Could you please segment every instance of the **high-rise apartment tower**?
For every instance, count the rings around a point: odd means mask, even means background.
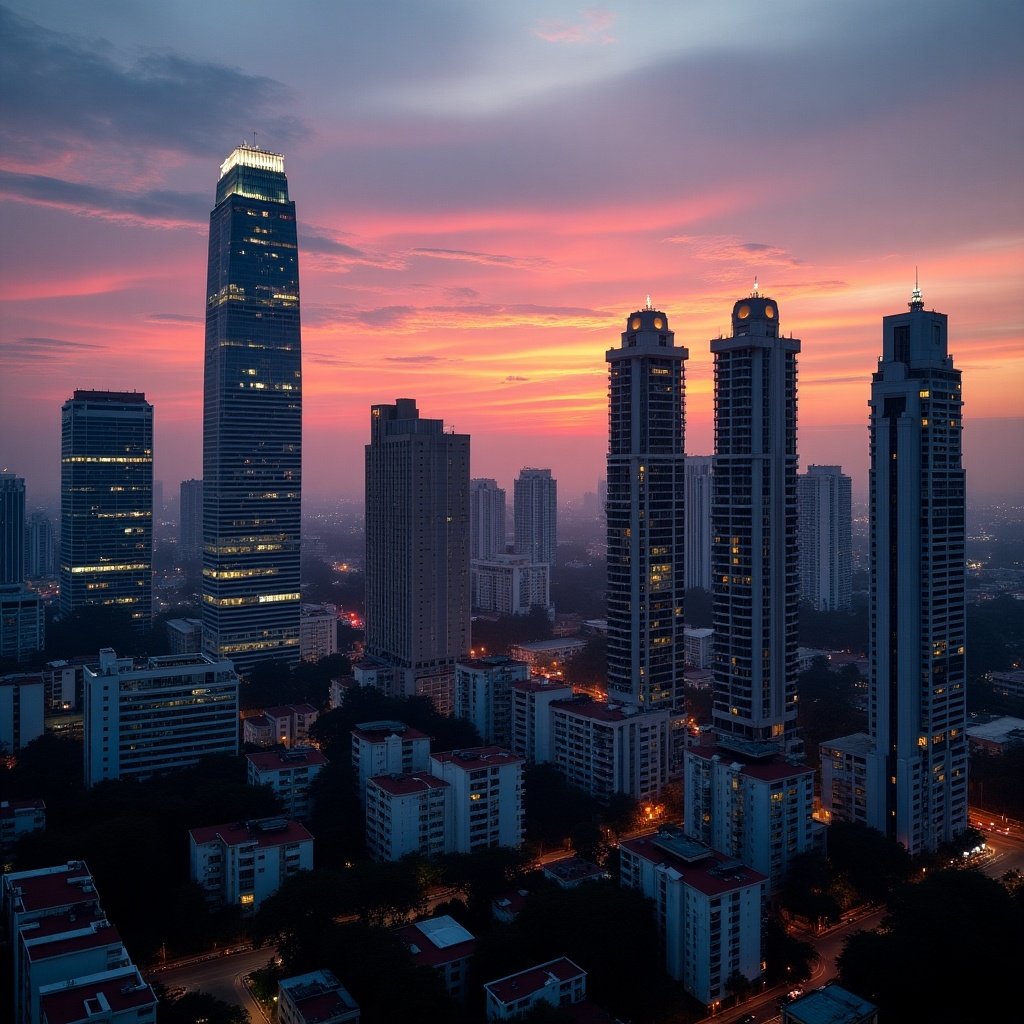
[[[532,562],[554,565],[557,542],[557,482],[552,478],[550,469],[523,468],[514,483],[514,544],[516,553],[525,556]]]
[[[260,662],[279,660],[298,663],[300,646],[301,369],[298,254],[294,203],[290,201],[282,156],[242,144],[223,162],[210,223],[206,316],[203,459],[203,649],[216,661],[229,658],[243,675]]]
[[[202,550],[203,506],[203,484],[201,480],[190,479],[180,483],[179,520],[179,545],[184,557],[193,558],[199,555]]]
[[[23,584],[25,577],[25,480],[4,470],[0,474],[0,584]]]
[[[60,611],[65,616],[88,604],[125,606],[138,626],[148,628],[152,610],[152,532],[153,408],[143,393],[76,390],[62,408]]]
[[[796,736],[797,618],[799,597],[796,476],[797,356],[800,340],[781,337],[777,303],[756,291],[733,305],[731,337],[712,340],[715,382],[715,445],[712,518],[712,571],[714,626],[714,693],[713,720],[719,745],[744,747],[765,745],[787,753],[800,746]]]
[[[418,694],[428,696],[443,714],[452,711],[455,663],[468,654],[470,637],[469,435],[444,432],[442,420],[421,419],[414,399],[397,399],[395,404],[372,406],[370,442],[366,447],[366,654],[383,665],[393,694],[403,696]]]
[[[681,699],[684,658],[684,495],[685,348],[676,345],[665,313],[652,307],[649,299],[644,308],[631,314],[621,335],[621,348],[606,351],[609,368],[609,446],[607,460],[607,640],[609,695],[650,710],[675,708]]]
[[[883,351],[871,385],[870,448],[871,611],[869,732],[874,744],[867,822],[901,843],[912,854],[935,849],[966,829],[968,764],[965,659],[965,478],[962,463],[962,416],[961,375],[947,351],[947,315],[925,310],[920,291],[915,287],[908,312],[883,317]]]
[[[473,478],[470,483],[471,559],[490,559],[496,554],[504,554],[506,545],[506,491],[498,486],[496,480],[489,478]]]
[[[831,611],[849,608],[851,601],[852,563],[852,543],[851,480],[838,465],[810,465],[806,473],[797,476],[799,523],[800,597],[819,611]]]
[[[685,472],[686,488],[685,500],[686,516],[686,541],[685,564],[687,588],[700,588],[711,592],[711,545],[712,537],[711,520],[713,456],[690,456],[686,458]]]

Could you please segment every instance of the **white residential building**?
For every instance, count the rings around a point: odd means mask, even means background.
[[[130,777],[141,779],[194,765],[204,756],[216,753],[238,754],[238,678],[230,661],[215,661],[206,655],[163,656],[137,662],[130,658],[118,658],[111,648],[100,650],[98,668],[84,668],[84,745],[85,783],[88,788],[103,780]]]
[[[551,470],[524,467],[514,482],[514,548],[517,553],[526,556],[530,562],[554,564],[557,545],[557,482],[552,478]]]
[[[858,733],[819,744],[821,779],[821,800],[832,821],[845,821],[868,825],[868,794],[872,786],[880,786],[880,781],[872,777],[879,767],[873,756],[874,745],[868,733]]]
[[[478,611],[509,615],[526,615],[536,606],[543,607],[551,620],[554,616],[554,608],[550,598],[550,563],[531,561],[525,554],[497,553],[486,559],[473,559],[471,563],[473,605]]]
[[[475,559],[488,559],[496,554],[505,552],[506,542],[506,491],[498,486],[496,480],[489,478],[475,478],[470,480],[470,515],[471,537],[470,558]]]
[[[336,604],[302,604],[300,620],[300,660],[315,662],[338,652],[337,628],[338,624],[338,612]]]
[[[365,799],[365,793],[368,781],[375,776],[390,775],[401,775],[427,771],[429,767],[430,737],[400,721],[381,720],[372,722],[360,723],[352,732],[352,764],[358,778],[358,786],[361,797]]]
[[[511,741],[512,689],[515,682],[530,679],[530,665],[502,655],[467,660],[461,660],[456,663],[455,688],[455,716],[470,720],[487,743],[508,747]]]
[[[812,465],[807,466],[807,472],[797,476],[799,558],[801,599],[810,603],[816,610],[831,611],[849,608],[851,603],[852,569],[852,479],[843,473],[839,465]]]
[[[190,829],[190,878],[201,887],[209,902],[240,906],[245,913],[255,912],[266,898],[274,894],[285,880],[301,871],[313,869],[313,837],[301,823],[282,818],[267,818],[199,828]]]
[[[130,964],[70,981],[64,981],[47,986],[40,991],[40,1024],[144,1024],[157,1021],[157,997],[136,966]]]
[[[469,962],[476,949],[477,940],[469,931],[447,914],[397,928],[395,934],[405,943],[414,964],[436,970],[443,980],[448,995],[457,1000],[462,1001],[466,994]]]
[[[478,849],[498,846],[519,847],[523,837],[523,758],[495,746],[485,746],[431,755],[431,773],[448,782],[452,790],[451,810],[453,850],[460,853],[468,853]]]
[[[360,1008],[351,995],[330,970],[318,970],[303,975],[281,980],[278,987],[277,1012],[278,1024],[358,1024],[361,1018]]]
[[[642,712],[636,705],[598,702],[585,695],[551,703],[552,760],[570,783],[603,800],[615,793],[626,793],[639,800],[654,799],[669,781],[670,747],[668,710]]]
[[[582,651],[586,646],[587,641],[576,638],[557,637],[549,640],[526,642],[511,645],[509,651],[510,656],[517,660],[526,662],[536,669],[550,668],[566,661]]]
[[[311,813],[310,787],[329,760],[317,749],[309,747],[296,747],[288,750],[273,750],[246,754],[248,783],[254,786],[269,785],[282,802],[287,818],[305,820]]]
[[[319,716],[319,710],[310,704],[297,704],[265,708],[262,714],[245,719],[243,725],[243,742],[264,746],[281,745],[288,748],[298,745],[305,745],[309,739],[309,730]]]
[[[730,749],[706,745],[688,747],[684,799],[684,827],[689,836],[767,876],[772,894],[778,891],[792,858],[796,855],[823,848],[825,825],[812,817],[814,806],[814,770],[806,765],[777,756],[755,760],[741,759]]]
[[[571,684],[538,676],[515,682],[512,689],[510,749],[530,763],[545,763],[553,760],[553,739],[550,706],[553,701],[570,699],[573,693]]]
[[[14,753],[41,735],[44,730],[44,681],[42,675],[35,673],[10,675],[0,678],[0,750],[10,753]]]
[[[428,856],[451,852],[454,846],[452,832],[454,821],[451,811],[452,790],[447,782],[424,770],[408,774],[381,775],[369,779],[364,790],[366,809],[366,844],[371,857],[381,861],[396,861],[409,854]]]
[[[686,665],[691,668],[702,669],[712,668],[712,648],[714,637],[714,630],[710,628],[695,628],[685,627],[684,632],[684,648]]]
[[[526,1013],[538,1004],[547,1003],[555,1007],[564,1007],[582,1002],[586,996],[586,972],[571,960],[562,957],[485,984],[487,1021],[512,1020]]]
[[[0,585],[0,660],[23,662],[41,650],[45,644],[45,609],[40,594],[20,584]]]
[[[0,853],[5,853],[12,849],[22,836],[46,828],[46,810],[44,801],[38,798],[16,801],[0,800]]]
[[[763,874],[684,836],[679,829],[665,829],[655,835],[624,841],[620,844],[621,884],[653,900],[665,953],[666,971],[682,983],[687,992],[714,1011],[728,994],[727,981],[735,971],[752,983],[761,977],[762,945],[762,921],[767,882]]]

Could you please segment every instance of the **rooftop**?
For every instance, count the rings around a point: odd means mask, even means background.
[[[643,711],[640,706],[610,701],[598,701],[586,695],[579,695],[568,699],[553,701],[551,707],[564,710],[578,716],[598,721],[612,723],[622,722],[628,719],[665,714],[659,711]]]
[[[369,781],[384,791],[396,796],[413,794],[450,786],[448,782],[434,776],[428,772],[415,772],[415,773],[396,775],[383,775],[372,777]]]
[[[332,972],[324,970],[309,973],[280,981],[279,986],[282,991],[287,992],[291,1000],[302,1015],[306,1024],[314,1024],[331,1021],[345,1014],[358,1009],[358,1005],[345,987],[340,984]]]
[[[720,746],[713,741],[709,744],[702,744],[688,749],[687,754],[709,760],[716,758],[734,763],[740,767],[740,774],[762,781],[774,781],[806,775],[813,775],[814,769],[803,763],[795,764],[776,752],[773,756],[745,759],[742,754],[730,747]]]
[[[32,811],[45,810],[45,802],[41,799],[27,799],[25,800],[5,801],[0,801],[0,818],[14,818],[17,814]]]
[[[441,916],[398,928],[395,932],[406,944],[415,962],[429,966],[440,966],[472,955],[477,945],[477,940],[470,932],[448,915]]]
[[[571,883],[586,880],[597,880],[609,877],[607,872],[598,865],[577,856],[571,856],[545,864],[542,869],[544,874],[548,875],[560,883]]]
[[[189,834],[196,845],[201,845],[218,840],[229,846],[239,845],[252,842],[262,848],[269,848],[306,840],[312,840],[312,836],[306,828],[298,822],[282,818],[266,818],[191,829]]]
[[[399,735],[403,740],[412,739],[429,739],[428,735],[403,723],[405,722],[390,720],[383,720],[356,724],[358,725],[351,731],[353,735],[370,742],[382,742],[392,735]]]
[[[277,718],[288,717],[293,714],[300,714],[307,715],[313,713],[317,713],[318,709],[312,705],[307,703],[269,707],[264,709],[264,715]]]
[[[91,908],[72,910],[56,915],[43,917],[20,928],[20,935],[29,960],[36,962],[88,949],[121,944],[121,937],[116,928],[108,922],[103,911],[97,906]]]
[[[877,1009],[874,1005],[834,983],[829,983],[822,988],[798,998],[786,1006],[786,1012],[790,1019],[801,1024],[858,1024],[873,1013]]]
[[[492,745],[437,753],[431,755],[432,760],[439,763],[451,763],[466,770],[472,770],[489,767],[524,763],[524,758],[496,745]]]
[[[571,692],[571,684],[565,681],[543,677],[534,676],[528,679],[513,681],[512,685],[514,689],[525,692],[537,692],[563,689]]]
[[[263,751],[246,754],[247,760],[255,766],[257,770],[262,771],[284,770],[312,765],[324,765],[328,763],[326,756],[316,748],[308,747],[296,747],[288,750],[279,750]]]
[[[503,1004],[507,1004],[542,991],[546,986],[572,980],[578,977],[586,977],[586,972],[567,957],[562,957],[485,984],[485,989]]]
[[[123,1013],[132,1009],[156,1005],[156,997],[151,987],[144,982],[137,968],[131,966],[80,979],[69,988],[66,982],[40,988],[42,1013],[48,1024],[76,1024],[98,1018],[110,1020],[110,1014]]]
[[[16,899],[14,906],[17,912],[34,912],[99,902],[91,874],[83,861],[70,861],[66,864],[49,868],[10,873],[3,877],[5,889],[15,891]]]

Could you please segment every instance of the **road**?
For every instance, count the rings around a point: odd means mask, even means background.
[[[144,972],[147,980],[160,983],[168,989],[180,987],[188,991],[201,991],[209,993],[233,1005],[241,1006],[248,1012],[250,1021],[262,1024],[264,1017],[258,1005],[252,998],[242,982],[242,978],[256,969],[263,967],[276,952],[271,946],[258,949],[217,956],[197,962],[191,962]]]

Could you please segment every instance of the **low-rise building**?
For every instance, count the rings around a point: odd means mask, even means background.
[[[282,803],[285,815],[290,818],[304,820],[309,817],[311,811],[310,788],[313,782],[328,763],[327,758],[319,750],[309,747],[295,747],[289,750],[273,750],[246,754],[248,783],[254,786],[269,785]]]
[[[330,970],[319,970],[280,981],[278,987],[277,1016],[278,1024],[358,1024],[361,1018],[359,1006],[347,990]]]
[[[43,668],[45,714],[50,715],[73,711],[78,708],[78,695],[83,686],[83,670],[89,659],[85,657],[78,657],[73,659],[49,661]]]
[[[542,865],[542,872],[544,876],[564,889],[574,889],[587,882],[609,880],[611,876],[607,870],[583,858],[576,856],[571,856],[557,860],[548,862]]]
[[[352,765],[358,779],[358,787],[361,798],[365,801],[366,784],[370,778],[385,775],[405,775],[429,770],[430,737],[400,721],[388,720],[359,723],[352,731]]]
[[[300,630],[300,660],[315,662],[338,652],[338,610],[336,605],[328,603],[322,604],[301,604]]]
[[[533,562],[525,555],[509,553],[496,553],[487,558],[474,558],[471,562],[471,583],[474,608],[486,613],[490,612],[502,615],[527,615],[535,605],[543,607],[551,619],[555,611],[550,599],[550,565],[545,562]]]
[[[530,763],[547,763],[554,759],[550,708],[553,701],[570,699],[573,694],[571,685],[560,680],[553,680],[543,676],[536,676],[513,683],[511,695],[511,735],[509,749]]]
[[[119,658],[110,648],[99,651],[99,667],[84,669],[84,747],[85,785],[89,788],[106,779],[133,778],[143,780],[157,774],[193,766],[203,757],[217,753],[238,755],[238,677],[230,660],[216,661],[204,654],[154,657],[136,662],[131,658]]]
[[[586,972],[565,956],[485,984],[487,1021],[512,1020],[524,1014],[537,1005],[545,1002],[555,1007],[563,1007],[580,1003],[586,998]]]
[[[285,880],[301,871],[313,869],[313,837],[302,824],[282,817],[261,819],[190,829],[190,878],[201,887],[209,902],[227,905],[238,905],[247,913],[254,912],[266,898],[274,894]]]
[[[202,620],[195,618],[176,618],[166,621],[166,629],[170,651],[172,655],[191,654],[199,654],[202,650]]]
[[[0,585],[0,661],[9,661],[23,662],[45,647],[45,609],[40,594],[20,584]]]
[[[44,680],[40,673],[22,673],[0,677],[0,749],[9,753],[15,752],[42,735],[44,728]]]
[[[319,716],[318,710],[312,704],[305,703],[265,708],[262,713],[245,719],[243,725],[243,741],[247,744],[266,746],[280,745],[290,747],[307,744],[309,740],[309,731]]]
[[[477,947],[477,940],[469,931],[447,914],[397,928],[396,934],[405,944],[415,964],[432,968],[439,973],[449,996],[460,1001],[465,999],[469,962]]]
[[[377,776],[368,780],[365,788],[366,814],[366,844],[371,857],[381,861],[396,861],[409,854],[431,856],[449,852],[453,849],[451,804],[452,790],[447,782],[425,771]]]
[[[686,666],[697,669],[709,669],[712,665],[712,646],[714,634],[714,630],[710,628],[698,628],[684,627],[684,655]]]
[[[1002,696],[1018,699],[1024,698],[1024,669],[1002,671],[994,671],[990,673],[990,680],[994,691]]]
[[[843,988],[835,982],[830,982],[821,988],[798,997],[782,1007],[781,1012],[782,1024],[877,1024],[879,1017],[878,1007],[868,1001]]]
[[[138,1024],[149,1024],[156,1021],[157,998],[151,987],[142,977],[137,967],[129,965],[49,986],[40,991],[41,1024]]]
[[[681,829],[665,829],[655,835],[624,841],[620,844],[621,884],[653,900],[665,953],[666,970],[695,998],[713,1010],[730,993],[726,985],[731,975],[737,972],[752,983],[761,976],[762,945],[761,936],[763,910],[767,892],[766,876],[685,836]]]
[[[343,705],[348,695],[358,688],[355,678],[351,675],[332,678],[330,681],[328,703],[329,710],[334,710]]]
[[[602,801],[617,793],[626,793],[639,800],[654,799],[668,782],[671,750],[668,711],[642,711],[635,705],[596,701],[586,696],[551,702],[552,761],[569,782]]]
[[[457,661],[455,668],[455,716],[470,720],[487,743],[508,747],[511,742],[512,688],[515,683],[529,679],[531,668],[524,662],[518,662],[506,656],[499,655]]]
[[[553,639],[515,644],[510,647],[509,654],[515,660],[527,662],[533,669],[544,670],[558,664],[562,664],[582,651],[586,645],[586,640],[575,638],[555,638]]]
[[[44,801],[40,799],[29,799],[17,801],[0,800],[0,853],[6,854],[11,851],[21,837],[30,833],[44,829],[46,825],[46,809]]]
[[[867,795],[871,790],[872,780],[878,769],[878,760],[873,757],[874,743],[868,734],[858,733],[825,742],[819,745],[821,778],[821,804],[830,820],[868,824]]]

